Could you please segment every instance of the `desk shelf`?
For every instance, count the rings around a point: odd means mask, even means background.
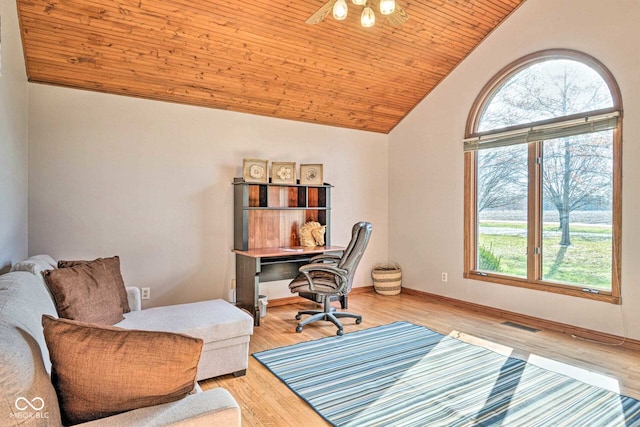
[[[234,178],[234,249],[244,251],[254,249],[273,247],[286,247],[299,245],[299,229],[306,221],[316,221],[326,226],[325,244],[330,246],[330,194],[332,186],[330,184],[316,185],[256,183],[247,183],[241,178]]]

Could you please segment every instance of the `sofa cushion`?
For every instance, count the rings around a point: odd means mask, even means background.
[[[63,318],[85,322],[111,325],[123,320],[123,311],[120,298],[112,275],[112,271],[103,260],[98,260],[72,267],[45,271],[44,276],[46,282],[53,295],[58,315]]]
[[[101,260],[104,262],[110,272],[115,283],[115,287],[119,295],[122,307],[124,313],[131,311],[129,305],[127,295],[123,278],[121,273],[120,260],[118,256],[114,256],[109,258],[99,258],[93,261],[81,260],[68,261],[62,260],[58,261],[57,266],[59,268],[67,268],[82,265]]]
[[[205,343],[225,340],[237,337],[252,335],[253,329],[253,318],[249,315],[226,301],[218,299],[178,305],[166,306],[130,312],[125,315],[125,319],[120,322],[116,326],[128,329],[138,329],[158,331],[178,332],[203,339]]]
[[[152,407],[143,408],[90,422],[82,425],[85,427],[108,427],[151,426],[202,427],[241,427],[241,412],[237,403],[228,391],[219,387],[192,395],[185,399]]]
[[[43,316],[44,333],[52,362],[52,381],[57,393],[64,425],[71,425],[100,418],[135,409],[179,400],[193,391],[203,342],[199,339],[179,334],[160,332],[129,330]]]
[[[55,315],[56,311],[52,301],[40,279],[30,272],[15,271],[0,276],[0,426],[30,426],[45,425],[53,427],[61,425],[57,396],[49,378],[50,363],[41,323],[41,317],[43,313]],[[43,401],[44,406],[36,411],[22,402],[15,403],[21,397],[31,402],[38,397]],[[38,409],[41,403],[37,400],[34,404]]]

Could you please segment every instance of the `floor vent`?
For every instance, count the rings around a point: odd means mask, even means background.
[[[500,324],[504,325],[535,333],[539,331],[540,330],[530,327],[526,326],[512,322],[508,321],[505,321]]]

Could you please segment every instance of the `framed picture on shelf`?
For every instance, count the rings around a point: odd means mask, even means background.
[[[279,184],[296,184],[296,162],[272,162],[271,173],[271,182]]]
[[[245,182],[264,183],[268,183],[268,160],[254,159],[243,159],[243,178]]]
[[[323,185],[323,164],[300,164],[300,184],[311,185]]]

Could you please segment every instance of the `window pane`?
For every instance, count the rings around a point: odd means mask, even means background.
[[[612,172],[612,130],[543,142],[543,279],[584,287],[611,290],[612,247],[612,201],[613,197]]]
[[[477,227],[478,245],[476,249],[477,265],[479,270],[493,272],[521,277],[527,277],[527,259],[526,255],[527,241],[527,162],[528,152],[526,144],[478,151],[477,156],[478,161],[477,184]]]
[[[533,64],[509,78],[492,96],[481,116],[478,131],[485,131],[554,118],[611,107],[614,103],[609,89],[603,78],[594,70],[581,62],[563,59],[556,59]]]

